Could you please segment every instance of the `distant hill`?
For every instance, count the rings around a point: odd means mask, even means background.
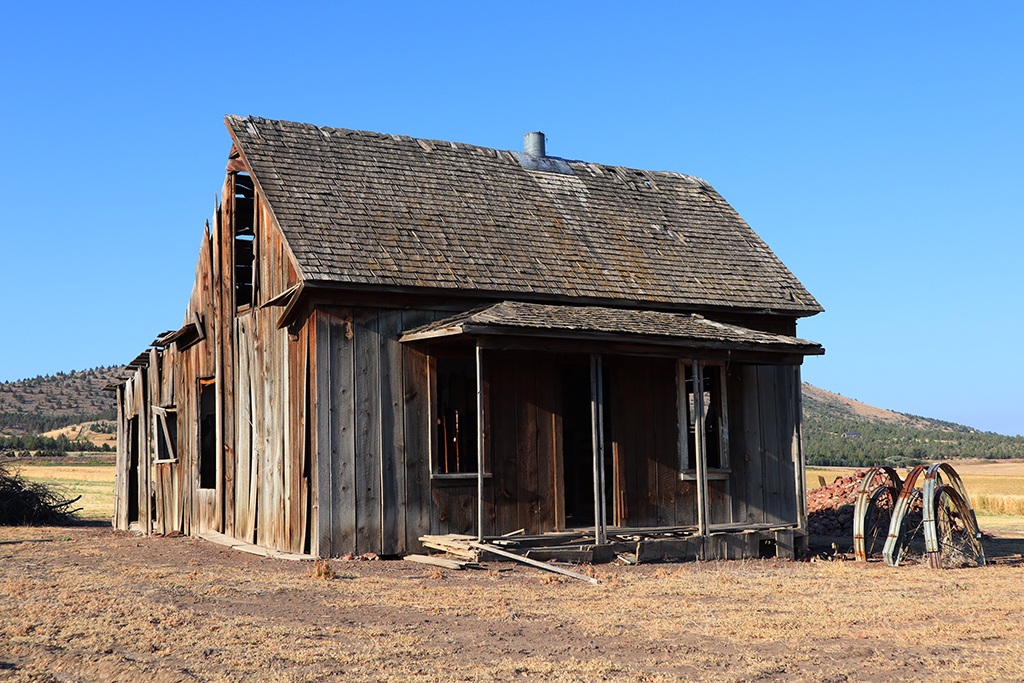
[[[979,431],[966,426],[877,408],[804,383],[803,389],[804,443],[808,464],[861,466],[879,463],[905,465],[925,460],[943,460],[967,457],[989,459],[1024,458],[1024,438],[1003,436]],[[49,432],[54,439],[60,437],[58,430],[76,424],[75,430],[63,429],[64,438],[91,441],[99,445],[109,438],[110,423],[116,420],[114,395],[101,389],[125,372],[123,367],[111,366],[45,376],[0,384],[0,436],[40,435]],[[98,423],[85,426],[81,423]]]
[[[809,465],[835,465],[864,466],[874,464],[911,465],[926,460],[950,460],[958,458],[976,458],[991,459],[1024,458],[1024,437],[1010,437],[977,430],[967,426],[877,408],[804,383],[803,388],[803,430],[805,454]]]
[[[119,365],[57,374],[53,376],[41,376],[0,384],[0,435],[39,434],[68,425],[91,421],[117,419],[113,393],[101,391],[110,381],[121,375],[124,369]]]

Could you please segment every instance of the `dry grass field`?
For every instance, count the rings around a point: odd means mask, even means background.
[[[986,539],[989,564],[980,568],[934,571],[920,564],[891,568],[876,562],[775,560],[581,567],[602,582],[597,586],[520,565],[488,562],[483,570],[448,571],[402,561],[332,561],[329,573],[312,564],[260,558],[188,537],[150,538],[113,530],[98,521],[67,528],[0,527],[0,680],[30,682],[154,681],[158,683],[239,681],[297,683],[306,681],[1024,681],[1024,538]],[[91,486],[113,499],[111,466],[23,465],[23,474],[37,481],[76,482],[97,518],[109,519],[109,509],[88,501]]]
[[[66,458],[59,462],[41,462],[13,463],[8,466],[11,471],[18,473],[27,480],[45,484],[54,488],[70,499],[81,495],[82,498],[73,506],[82,510],[77,515],[84,520],[109,520],[113,511],[114,497],[115,467],[112,461],[92,461],[87,458]]]
[[[317,578],[310,563],[263,559],[190,538],[144,538],[96,526],[54,529],[2,528],[0,539],[47,538],[48,542],[0,543],[0,680],[52,683],[59,681],[402,681],[817,681],[1012,681],[1024,679],[1023,540],[994,564],[974,569],[935,571],[920,565],[897,568],[841,561],[795,562],[773,560],[593,567],[584,569],[602,581],[595,586],[519,565],[489,563],[483,570],[444,571],[400,561],[333,562],[334,579]]]

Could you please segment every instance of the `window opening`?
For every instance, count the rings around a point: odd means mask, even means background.
[[[155,463],[177,462],[177,414],[175,408],[161,408],[153,406],[154,413],[156,450]]]
[[[437,358],[435,370],[437,398],[436,425],[438,450],[434,470],[437,474],[452,474],[477,473],[477,425],[475,360],[471,358]]]
[[[697,449],[696,444],[696,434],[698,429],[702,429],[707,465],[708,469],[726,469],[728,465],[723,446],[723,414],[722,369],[718,366],[698,366],[698,377],[695,384],[692,363],[686,363],[685,370],[687,440],[686,470],[696,470]],[[698,424],[697,397],[695,391],[699,391],[704,410],[703,425]]]
[[[211,379],[200,379],[199,420],[200,443],[199,456],[199,487],[203,489],[216,489],[217,478],[216,455],[216,430],[217,426],[216,411],[215,380]]]
[[[236,307],[243,307],[253,303],[253,297],[255,242],[255,192],[253,180],[248,174],[236,173],[233,180],[234,188],[233,230],[234,242],[234,283]]]

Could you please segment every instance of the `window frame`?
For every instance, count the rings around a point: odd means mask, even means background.
[[[431,482],[436,485],[443,484],[456,485],[479,479],[476,433],[477,423],[480,416],[475,414],[475,400],[470,404],[474,415],[472,432],[467,440],[472,446],[471,459],[466,462],[471,463],[472,471],[450,472],[440,470],[442,446],[444,439],[441,426],[441,396],[442,392],[438,361],[449,361],[453,360],[466,361],[469,365],[468,372],[464,373],[465,378],[471,385],[471,392],[475,398],[476,386],[475,358],[470,350],[464,352],[454,351],[429,356],[429,393],[428,426],[429,430],[429,466]],[[486,467],[486,446],[483,478],[490,479],[492,475]]]
[[[715,403],[715,418],[718,424],[713,428],[716,435],[719,455],[717,466],[712,468],[709,463],[706,469],[708,480],[727,480],[731,473],[729,448],[728,403],[725,365],[723,363],[682,359],[677,360],[677,418],[679,430],[678,447],[680,479],[684,481],[694,481],[698,478],[697,459],[700,453],[693,453],[693,467],[690,467],[690,444],[691,428],[690,396],[692,392],[687,389],[686,370],[690,370],[694,383],[703,386],[708,372],[714,372],[718,379],[712,386],[712,399]],[[706,422],[709,411],[702,405],[698,417],[700,424],[693,426],[695,430],[699,428],[702,434],[708,434],[708,426]]]
[[[163,407],[159,406],[152,406],[153,419],[154,458],[152,464],[170,464],[179,462],[177,426],[177,411],[176,406]],[[168,422],[169,415],[173,415],[174,424],[173,437]],[[161,450],[171,453],[168,457],[161,457]],[[166,450],[161,448],[160,443],[166,443]]]

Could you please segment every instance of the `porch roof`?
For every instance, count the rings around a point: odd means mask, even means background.
[[[437,340],[447,337],[465,337],[492,335],[522,336],[603,341],[626,341],[685,347],[700,347],[743,350],[804,355],[821,355],[825,351],[819,343],[788,336],[760,331],[715,321],[698,314],[681,314],[647,310],[621,309],[587,306],[550,305],[511,301],[506,301],[472,310],[407,331],[399,339],[403,342]]]

